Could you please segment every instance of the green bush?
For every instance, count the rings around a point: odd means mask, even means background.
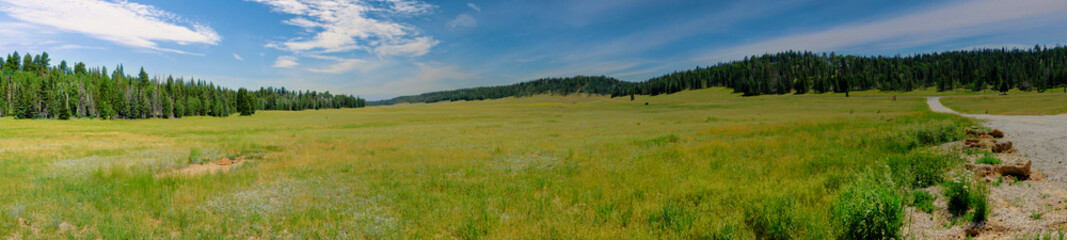
[[[905,155],[896,155],[889,158],[887,162],[894,176],[901,184],[915,188],[922,188],[938,184],[943,182],[945,172],[954,164],[960,162],[960,158],[953,155],[947,155],[925,150],[914,150]]]
[[[796,214],[796,200],[790,197],[782,197],[774,200],[766,201],[759,205],[750,207],[745,210],[745,223],[753,232],[757,239],[767,239],[774,240],[795,238],[798,224]]]
[[[983,183],[979,182],[974,182],[977,184],[974,188],[975,191],[972,191],[971,198],[972,205],[974,206],[974,213],[972,217],[972,223],[982,223],[986,221],[990,212],[988,205],[988,190]]]
[[[912,206],[921,211],[928,213],[932,213],[937,208],[933,204],[933,202],[937,197],[925,191],[918,190],[920,191],[914,191],[912,197]]]
[[[989,213],[988,202],[988,191],[983,182],[976,181],[968,175],[964,174],[955,178],[951,181],[945,183],[944,194],[948,199],[948,204],[947,208],[950,213],[957,217],[966,216],[972,208],[974,211],[971,217],[972,222],[979,223],[986,221]]]
[[[948,120],[942,120],[940,121],[932,122],[920,125],[913,128],[912,133],[916,138],[920,144],[929,145],[955,141],[961,139],[962,133],[959,127],[955,122]]]
[[[959,179],[955,179],[952,181],[945,182],[944,194],[948,199],[947,208],[950,213],[957,216],[960,216],[966,213],[970,208],[970,190],[965,181]]]
[[[860,175],[858,179],[844,188],[837,196],[833,203],[832,209],[835,222],[841,231],[840,239],[897,239],[901,237],[900,230],[904,223],[905,215],[903,203],[904,198],[887,176],[881,177],[869,170]]]
[[[905,152],[923,146],[929,146],[947,142],[956,141],[963,138],[962,127],[953,121],[949,120],[939,120],[933,121],[925,120],[920,122],[899,128],[894,133],[887,136],[884,141],[878,144],[889,150],[901,152]]]
[[[192,147],[191,149],[190,147],[190,152],[188,157],[188,161],[191,163],[199,163],[203,162],[203,155],[202,150],[196,147]]]

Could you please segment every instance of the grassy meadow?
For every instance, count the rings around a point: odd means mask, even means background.
[[[509,239],[580,238],[601,239],[692,238],[745,239],[775,237],[807,239],[833,238],[843,233],[834,203],[842,189],[873,187],[854,182],[860,174],[891,179],[880,183],[902,196],[907,186],[938,175],[900,164],[929,146],[951,139],[958,128],[972,124],[963,118],[929,112],[923,98],[864,98],[781,96],[740,97],[727,89],[715,88],[635,99],[580,96],[542,96],[471,102],[457,102],[295,112],[261,111],[250,117],[159,119],[129,121],[0,119],[0,200],[0,236],[17,238],[136,239],[297,238],[407,238]],[[190,176],[160,174],[197,162],[240,155],[254,159],[228,172]]]
[[[1067,94],[1059,93],[1049,93],[1045,94],[1038,94],[991,96],[963,97],[948,97],[941,100],[944,105],[962,113],[981,114],[1012,115],[1051,115],[1067,113]]]

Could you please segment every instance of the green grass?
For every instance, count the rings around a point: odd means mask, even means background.
[[[987,153],[983,154],[983,156],[976,161],[976,163],[981,164],[986,164],[997,165],[1002,163],[1001,161],[992,154],[987,152]]]
[[[894,207],[904,190],[858,188],[853,182],[860,169],[871,169],[895,182],[936,181],[942,177],[907,167],[887,168],[889,159],[934,159],[931,166],[948,167],[956,160],[923,154],[923,149],[954,137],[958,127],[973,124],[957,116],[930,113],[922,98],[865,98],[778,96],[740,97],[726,89],[716,88],[636,99],[577,96],[541,96],[484,101],[413,104],[355,109],[292,112],[262,111],[250,117],[159,119],[132,121],[71,120],[67,121],[0,119],[0,201],[0,236],[31,238],[131,239],[148,238],[210,239],[219,238],[570,238],[773,238],[826,239],[842,235],[841,225],[831,210],[843,189],[858,189],[855,196],[882,196]],[[227,173],[193,176],[160,176],[197,159],[208,161],[226,156],[253,156],[253,160]],[[73,226],[74,230],[61,230],[59,226]]]
[[[938,208],[932,203],[936,200],[936,196],[929,193],[925,191],[914,191],[912,195],[912,199],[911,206],[912,206],[919,210],[927,213],[931,213]]]
[[[1038,94],[1030,94],[998,96],[964,97],[950,97],[941,99],[942,103],[946,106],[963,113],[980,114],[1013,115],[1051,115],[1067,113],[1067,95],[1056,91],[1049,91],[1054,93]]]

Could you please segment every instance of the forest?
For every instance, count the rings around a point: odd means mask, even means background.
[[[110,73],[106,67],[88,68],[82,61],[69,66],[65,60],[53,66],[47,52],[37,55],[27,54],[21,57],[17,51],[0,60],[0,116],[11,116],[22,119],[40,118],[57,119],[84,118],[117,119],[176,118],[186,116],[210,116],[223,117],[238,113],[242,115],[252,115],[257,110],[297,110],[331,108],[357,108],[367,105],[364,99],[347,95],[333,95],[328,92],[296,91],[273,87],[250,90],[242,88],[236,90],[218,86],[203,80],[168,77],[164,80],[157,76],[151,77],[142,67],[137,75],[127,75],[122,65],[117,66]]]
[[[423,102],[428,103],[444,101],[475,100],[481,100],[529,96],[543,94],[565,95],[581,93],[599,95],[609,95],[631,89],[634,83],[621,81],[613,78],[602,76],[576,76],[567,78],[546,78],[509,85],[472,88],[427,93],[411,96],[403,96],[381,101],[372,101],[370,105],[386,105],[398,103],[410,103]]]
[[[390,104],[402,102],[427,102],[488,99],[527,96],[533,94],[557,94],[564,95],[578,93],[618,96],[671,94],[679,91],[716,87],[727,87],[746,96],[753,96],[770,94],[843,93],[866,90],[899,91],[903,92],[933,87],[940,91],[960,89],[978,91],[990,89],[1005,92],[1011,89],[1042,92],[1054,87],[1063,87],[1067,92],[1067,47],[1044,48],[1038,45],[1031,49],[980,49],[919,54],[908,56],[859,56],[793,51],[749,57],[740,60],[668,74],[640,82],[628,82],[606,77],[547,78],[505,86],[485,87],[436,92],[373,102],[371,104]]]

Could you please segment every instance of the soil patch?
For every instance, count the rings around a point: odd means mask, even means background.
[[[175,169],[157,174],[157,177],[170,176],[195,176],[207,174],[224,173],[241,166],[250,160],[246,159],[243,157],[239,157],[232,159],[224,158],[204,163],[198,163],[200,164],[193,163],[181,168]]]

